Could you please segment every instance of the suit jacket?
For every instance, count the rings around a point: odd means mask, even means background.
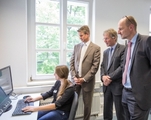
[[[151,36],[147,36],[138,34],[135,45],[131,61],[130,76],[130,80],[132,87],[132,91],[136,100],[136,101],[140,108],[144,110],[149,110],[147,109],[151,108]],[[125,51],[124,58],[124,64],[126,61],[126,53]],[[123,70],[124,72],[124,69]]]
[[[95,81],[95,75],[98,70],[100,62],[100,47],[97,45],[91,42],[90,43],[84,56],[82,63],[82,74],[81,78],[82,77],[87,81],[82,84],[82,88],[86,91],[92,91],[94,87]],[[80,43],[74,46],[74,50],[70,61],[70,73],[72,78],[78,75],[78,71],[80,59],[81,51],[82,47],[82,43]]]
[[[115,48],[114,53],[112,55],[109,67],[108,66],[108,62],[109,50],[110,50],[109,48],[104,51],[103,56],[103,60],[101,66],[101,79],[103,83],[102,77],[103,75],[107,75],[110,76],[110,77],[112,81],[109,86],[105,86],[103,84],[103,92],[105,92],[107,88],[108,87],[110,87],[113,93],[113,94],[117,95],[121,95],[122,93],[122,87],[123,89],[122,80],[122,72],[123,56],[124,58],[123,54],[124,56],[125,46],[123,45],[121,45],[117,43],[116,47]]]

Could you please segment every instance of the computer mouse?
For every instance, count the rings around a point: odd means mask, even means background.
[[[25,95],[27,96],[23,96],[23,99],[27,99],[25,98],[30,97],[30,95]]]

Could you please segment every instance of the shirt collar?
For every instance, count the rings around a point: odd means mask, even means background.
[[[131,40],[132,44],[135,44],[136,43],[136,39],[137,39],[138,34],[137,32]]]
[[[116,44],[110,47],[110,49],[113,48],[113,50],[114,50],[117,44],[116,42]]]
[[[89,45],[91,41],[90,40],[85,43],[83,41],[83,44],[87,45],[85,46],[89,46]]]

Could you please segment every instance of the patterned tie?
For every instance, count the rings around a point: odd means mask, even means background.
[[[123,85],[126,83],[127,75],[128,68],[131,55],[131,48],[132,42],[128,42],[128,46],[126,60],[125,69],[124,70],[122,82]]]
[[[113,48],[111,47],[109,51],[108,62],[108,69],[109,67],[112,55]]]

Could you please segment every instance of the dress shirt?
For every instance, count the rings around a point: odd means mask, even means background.
[[[112,46],[109,50],[108,59],[108,69],[109,67],[110,63],[113,51],[113,50]]]
[[[82,75],[82,62],[88,47],[90,43],[90,39],[88,42],[84,43],[83,42],[83,46],[81,50],[81,54],[80,58],[79,67],[78,72],[79,70],[79,77],[83,76]]]
[[[115,45],[111,46],[113,48],[112,53],[113,54],[116,47],[117,43]]]
[[[111,59],[114,52],[115,48],[117,44],[118,43],[114,44],[116,45],[110,46],[110,50],[112,47],[112,52]]]

